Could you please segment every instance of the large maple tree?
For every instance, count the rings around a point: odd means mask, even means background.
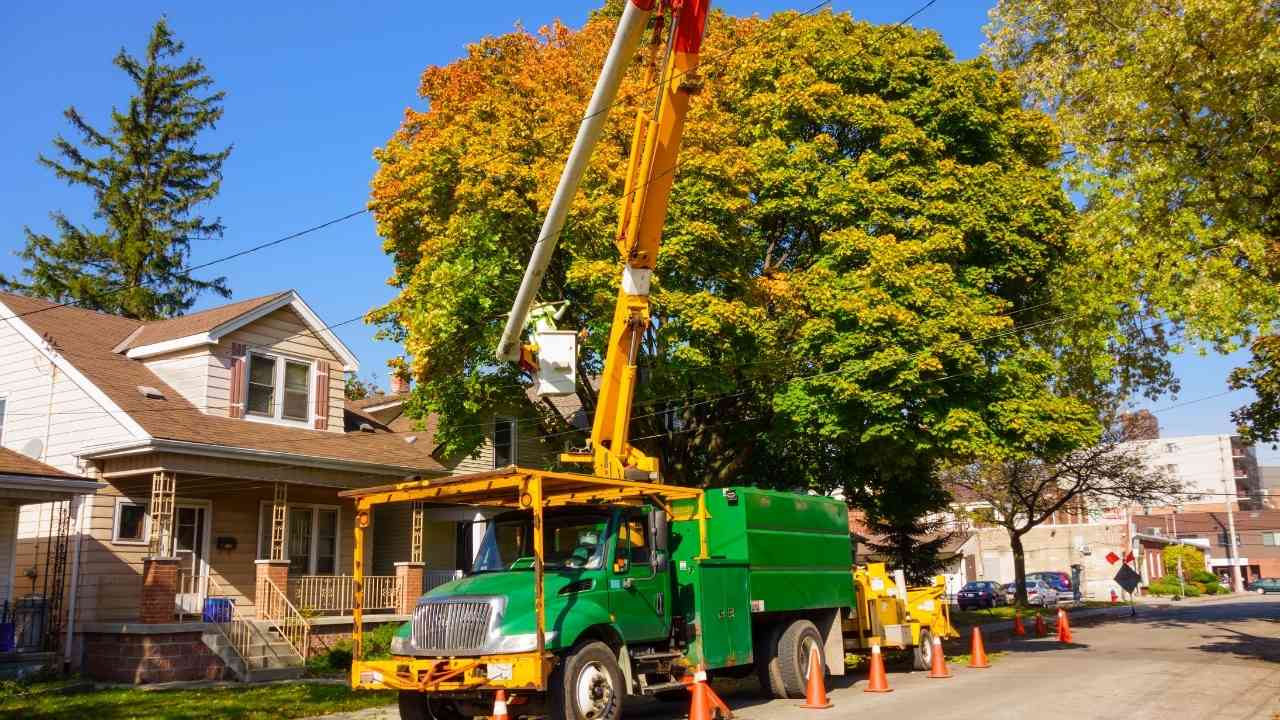
[[[1049,288],[1065,256],[1074,211],[1052,166],[1059,139],[1046,115],[1023,107],[1011,80],[981,59],[959,63],[935,32],[870,25],[840,13],[742,18],[713,13],[704,50],[701,93],[694,99],[678,167],[672,198],[653,290],[655,325],[646,345],[633,434],[662,460],[667,481],[711,485],[748,482],[844,490],[881,517],[912,515],[923,508],[895,508],[890,489],[900,482],[927,482],[938,457],[1052,452],[1092,442],[1099,430],[1095,409],[1052,382],[1062,375],[1061,356],[1044,347],[1042,334],[1062,312]],[[578,30],[561,25],[485,38],[454,63],[425,70],[418,91],[426,106],[407,110],[398,131],[378,152],[370,206],[395,268],[396,299],[370,317],[407,349],[405,362],[418,380],[411,409],[439,414],[438,437],[448,452],[470,452],[481,441],[488,412],[533,412],[519,368],[494,364],[493,349],[614,28],[614,14],[606,8]],[[627,81],[577,198],[542,291],[542,299],[571,301],[563,326],[588,329],[579,377],[598,371],[620,272],[612,240],[634,111],[652,102],[637,70]],[[589,411],[593,389],[585,383],[578,394]]]

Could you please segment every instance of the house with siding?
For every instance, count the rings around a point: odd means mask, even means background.
[[[531,418],[494,418],[486,424],[486,441],[476,454],[463,458],[436,458],[432,418],[419,425],[402,414],[407,386],[366,401],[346,402],[344,374],[358,370],[357,359],[294,291],[284,291],[158,322],[143,322],[0,292],[0,447],[102,486],[73,508],[66,532],[79,572],[65,580],[76,609],[63,608],[68,663],[92,676],[136,682],[191,678],[290,674],[313,648],[350,633],[353,508],[337,496],[340,490],[522,462],[542,465],[547,455]],[[394,506],[374,516],[367,558],[366,606],[382,621],[402,620],[420,591],[466,568],[477,515],[442,508]],[[38,527],[47,522],[48,504],[33,504],[19,510],[15,567],[8,576],[45,572],[34,550]]]

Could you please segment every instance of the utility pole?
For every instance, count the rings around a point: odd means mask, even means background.
[[[1173,533],[1178,544],[1179,550],[1177,558],[1177,571],[1180,587],[1180,596],[1185,598],[1185,583],[1183,567],[1183,543],[1177,532],[1177,514],[1180,509],[1180,505],[1174,505],[1172,517],[1173,523]]]
[[[1220,463],[1222,470],[1222,481],[1224,489],[1229,492],[1225,497],[1228,522],[1230,565],[1233,592],[1240,593],[1244,591],[1240,570],[1238,564],[1238,550],[1232,503],[1235,497],[1234,478],[1234,461],[1232,465],[1232,475],[1233,481],[1228,488],[1225,462],[1227,449],[1223,449],[1223,440],[1225,436],[1219,435]]]

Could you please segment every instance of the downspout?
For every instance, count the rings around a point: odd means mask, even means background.
[[[55,363],[50,362],[50,379],[47,403],[46,425],[43,444],[40,461],[48,463],[48,450],[51,437],[51,428],[56,380],[58,369]]]
[[[72,569],[70,585],[70,597],[67,611],[66,638],[64,652],[64,667],[69,669],[72,660],[79,582],[80,561],[86,503],[84,495],[75,495],[72,500],[75,509],[75,544],[72,556]]]

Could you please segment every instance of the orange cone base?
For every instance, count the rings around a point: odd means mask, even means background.
[[[806,681],[806,700],[800,707],[808,709],[828,709],[833,707],[827,696],[824,679],[825,673],[825,665],[818,649],[815,645],[811,650]]]
[[[985,648],[980,629],[977,625],[973,627],[972,639],[969,668],[974,669],[985,669],[990,667],[985,650]]]
[[[927,677],[934,679],[943,679],[952,677],[946,665],[945,656],[939,638],[935,635],[932,639],[931,658],[931,670]]]
[[[1021,619],[1020,614],[1016,614],[1014,619],[1013,632],[1014,636],[1026,636],[1026,631]]]
[[[802,703],[799,707],[806,709],[830,709],[835,706],[829,701],[824,704],[811,704],[808,702]]]

